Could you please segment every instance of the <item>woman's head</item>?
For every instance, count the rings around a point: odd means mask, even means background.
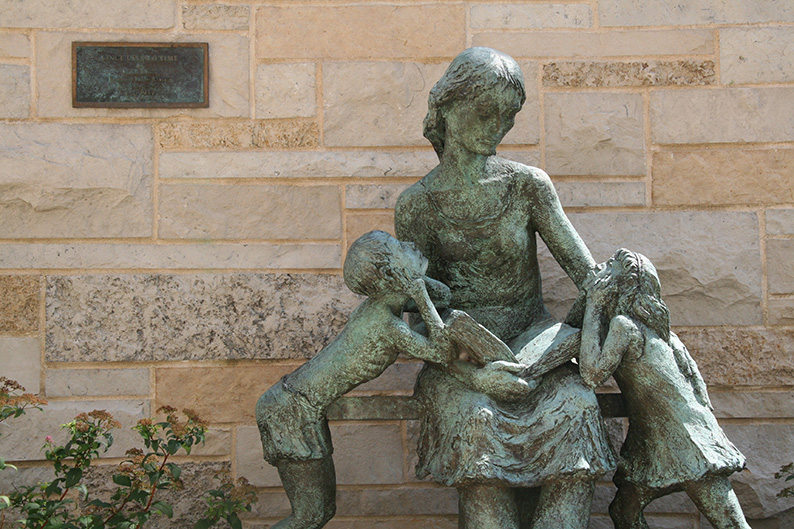
[[[513,116],[525,101],[526,97],[523,75],[519,66],[511,57],[492,49],[483,47],[468,48],[454,59],[442,77],[431,90],[428,99],[428,113],[424,121],[424,135],[431,143],[439,156],[443,153],[447,138],[446,121],[443,114],[444,109],[456,102],[470,100],[485,92],[495,91],[509,102],[502,106],[512,107]]]

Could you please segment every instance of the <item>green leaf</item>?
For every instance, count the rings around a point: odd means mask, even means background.
[[[174,480],[179,480],[181,473],[181,469],[178,464],[172,463],[167,463],[167,467],[168,467],[172,475]]]
[[[233,529],[242,529],[242,524],[236,513],[231,513],[230,515],[226,517],[227,522],[228,522]]]
[[[83,472],[80,467],[70,469],[67,473],[66,476],[65,488],[70,488],[77,484],[82,478]]]
[[[153,503],[153,508],[159,513],[163,514],[169,518],[173,518],[173,510],[171,505],[165,502],[161,501],[157,501]]]
[[[112,481],[117,484],[123,486],[130,487],[132,484],[131,480],[129,476],[124,474],[116,474],[112,476]]]
[[[11,503],[9,498],[8,496],[0,495],[0,510],[10,507]]]
[[[213,525],[215,525],[214,524],[216,520],[205,518],[206,519],[201,519],[194,524],[193,529],[207,529]]]

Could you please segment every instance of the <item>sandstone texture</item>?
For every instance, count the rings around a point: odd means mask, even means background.
[[[543,64],[543,85],[549,87],[585,87],[656,86],[692,86],[713,84],[716,80],[714,60],[676,60],[671,61],[596,62],[574,61],[560,61]]]
[[[393,209],[400,194],[412,184],[379,184],[377,185],[348,185],[345,189],[345,207],[349,209],[370,209],[389,208]]]
[[[766,204],[789,203],[794,201],[794,149],[768,149],[756,150],[732,148],[726,149],[679,151],[660,151],[653,154],[652,176],[653,202],[659,205],[693,205]]]
[[[316,115],[316,65],[312,63],[296,63],[294,64],[266,64],[258,66],[256,74],[256,114],[258,118],[272,118],[310,117]]]
[[[30,56],[30,40],[28,35],[19,33],[5,33],[0,35],[0,57],[5,58],[26,58]]]
[[[607,33],[599,33],[587,31],[576,31],[486,32],[473,34],[473,45],[493,47],[514,57],[604,57],[633,55],[637,56],[654,55],[690,55],[713,54],[715,45],[713,32],[701,29],[685,30],[674,30],[614,30]]]
[[[785,299],[771,299],[768,301],[769,323],[772,325],[794,325],[794,299],[787,298]]]
[[[0,365],[2,369],[0,375],[16,381],[24,387],[26,393],[38,394],[41,389],[40,385],[41,373],[41,347],[40,340],[36,337],[18,337],[0,336]]]
[[[156,33],[67,33],[42,31],[37,34],[36,43],[37,73],[36,77],[37,93],[48,95],[38,100],[37,108],[38,116],[51,118],[86,117],[143,117],[152,118],[187,115],[185,109],[173,108],[145,109],[72,108],[72,83],[63,81],[71,78],[71,41],[187,42],[207,42],[209,46],[209,61],[211,70],[209,86],[210,98],[210,107],[189,109],[190,118],[250,117],[249,88],[249,46],[247,37],[228,33],[183,33],[166,36]],[[113,12],[121,12],[122,7],[114,5]],[[146,3],[161,4],[160,0],[152,0]],[[173,11],[173,2],[169,2],[169,10]]]
[[[782,209],[767,209],[765,213],[766,219],[766,231],[767,235],[794,235],[794,209],[786,208]]]
[[[159,174],[161,178],[313,178],[336,177],[417,177],[424,176],[439,162],[433,150],[425,151],[285,151],[235,152],[167,152],[160,155]]]
[[[229,122],[216,123],[212,122],[179,122],[175,123],[163,122],[157,126],[158,145],[167,150],[213,150],[218,151],[238,149],[275,148],[315,148],[319,142],[319,130],[316,121],[300,120],[269,120]]]
[[[598,182],[576,181],[564,181],[553,183],[562,204],[566,207],[615,207],[644,206],[646,201],[645,197],[646,187],[644,182]]]
[[[671,312],[673,325],[758,325],[762,323],[761,300],[761,260],[758,236],[758,219],[753,212],[719,212],[677,211],[646,213],[571,213],[570,219],[598,262],[606,261],[620,246],[645,254],[655,265],[660,275],[663,296]],[[575,288],[543,246],[539,254],[545,301],[556,317],[564,317],[575,296]]]
[[[53,397],[118,396],[122,395],[131,396],[148,396],[150,392],[149,369],[125,368],[127,369],[47,369],[46,380],[47,397]]]
[[[794,22],[794,5],[774,0],[756,0],[752,2],[741,0],[693,0],[673,6],[665,0],[599,0],[599,16],[600,24],[606,26],[645,26],[668,25],[741,24],[745,23]]]
[[[2,238],[75,237],[142,237],[152,235],[152,200],[153,144],[151,128],[143,125],[59,124],[0,123],[0,142],[5,148],[0,153],[0,163],[4,169],[0,176],[0,215],[4,220],[0,232]]]
[[[789,26],[777,28],[725,28],[720,31],[720,53],[721,79],[724,84],[757,83],[784,83],[794,81],[794,33]]]
[[[718,90],[703,89],[681,90],[660,90],[651,92],[650,109],[651,131],[653,142],[662,144],[701,143],[780,142],[794,140],[794,107],[790,103],[794,95],[794,87],[761,87],[757,88],[729,88]]]
[[[30,110],[30,68],[24,65],[0,64],[0,118],[23,118],[28,117]]]
[[[20,2],[13,0],[0,0],[0,11],[4,14],[2,24],[6,27],[31,28],[118,28],[141,29],[170,28],[174,26],[175,12],[173,0],[116,0],[111,10],[103,0],[81,0],[65,3],[53,3],[46,0],[36,0]]]
[[[730,386],[751,385],[763,385],[774,386],[791,385],[794,381],[794,366],[791,361],[791,349],[794,345],[794,331],[767,329],[762,331],[749,328],[680,328],[675,330],[695,359],[708,385]]]
[[[222,5],[183,5],[181,14],[183,28],[190,30],[234,30],[243,31],[248,30],[249,24],[249,6],[241,6],[220,4]]]
[[[529,5],[509,4],[481,4],[472,6],[470,12],[470,24],[473,29],[533,29],[556,28],[587,28],[592,27],[593,19],[592,8],[588,5],[578,4],[533,4]]]
[[[742,419],[777,419],[789,417],[790,411],[794,405],[794,393],[790,390],[770,390],[766,391],[754,390],[731,391],[729,387],[724,390],[709,390],[709,396],[714,408],[714,413],[717,418]]]
[[[343,6],[293,6],[289,5],[260,7],[256,12],[257,35],[256,50],[260,58],[321,58],[330,59],[422,57],[452,57],[464,48],[465,6],[448,4],[432,5],[422,6],[399,5]]]
[[[290,274],[192,274],[194,275],[66,276],[48,278],[47,303],[46,357],[49,362],[102,361],[144,361],[267,358],[309,358],[337,335],[360,300],[346,288],[339,276]]]
[[[39,330],[40,284],[40,278],[36,276],[24,276],[0,275],[0,298],[3,302],[0,306],[0,334],[7,335],[21,335],[32,334]]]
[[[773,239],[767,241],[767,262],[768,286],[770,294],[794,294],[794,239]]]
[[[346,229],[345,235],[347,242],[347,249],[359,237],[372,230],[381,230],[394,235],[394,216],[393,212],[371,212],[373,213],[355,214],[347,214]]]
[[[588,92],[584,93],[550,93],[545,96],[546,160],[546,170],[553,175],[645,175],[645,165],[642,97],[638,94]]]
[[[342,237],[340,188],[332,186],[294,187],[290,186],[242,185],[161,185],[159,196],[160,212],[159,235],[163,238],[197,239],[337,239]],[[311,208],[311,215],[307,215],[307,208]]]

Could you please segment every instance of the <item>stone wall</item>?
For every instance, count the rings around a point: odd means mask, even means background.
[[[569,214],[598,261],[623,245],[647,254],[658,266],[675,326],[702,368],[723,427],[748,457],[748,468],[733,481],[754,529],[791,528],[793,502],[776,499],[775,471],[794,457],[794,3],[781,0],[572,0],[507,2],[448,0],[84,0],[67,2],[0,0],[0,335],[0,372],[51,399],[46,414],[30,414],[2,432],[2,455],[22,467],[17,481],[41,476],[41,440],[79,411],[106,408],[128,426],[163,403],[195,408],[213,424],[207,445],[192,456],[191,475],[206,477],[225,465],[262,488],[248,528],[268,526],[289,508],[274,471],[263,464],[253,418],[254,401],[270,384],[311,356],[341,328],[358,299],[346,290],[339,275],[346,248],[357,236],[373,228],[392,230],[396,195],[435,165],[435,154],[420,134],[427,93],[450,59],[468,45],[492,46],[515,56],[526,74],[528,99],[502,149],[504,156],[544,168],[552,177]],[[339,514],[329,528],[455,528],[456,492],[413,478],[415,422],[334,423],[339,484]],[[210,43],[211,103],[207,109],[92,109],[71,107],[70,43],[79,39]],[[686,497],[676,495],[650,505],[652,527],[671,529],[709,528]],[[358,393],[410,395],[418,364],[403,360]],[[541,255],[547,299],[557,314],[565,313],[574,288],[546,252]],[[612,527],[605,513],[614,488],[599,483],[591,528]]]

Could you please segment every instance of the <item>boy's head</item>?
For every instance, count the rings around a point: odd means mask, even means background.
[[[344,280],[348,287],[355,293],[367,296],[371,296],[379,293],[390,286],[391,269],[401,270],[411,277],[421,277],[427,269],[427,260],[416,247],[413,243],[399,241],[384,231],[372,231],[363,235],[352,244],[347,254],[343,270]]]

